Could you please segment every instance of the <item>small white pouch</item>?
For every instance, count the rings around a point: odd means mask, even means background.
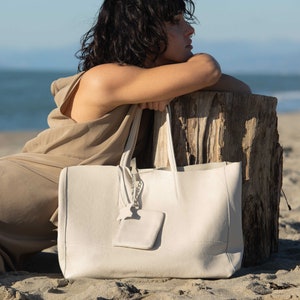
[[[164,221],[164,213],[159,211],[139,209],[134,212],[132,216],[121,220],[120,222],[118,231],[113,242],[113,246],[118,247],[123,247],[140,249],[147,250],[153,248]]]

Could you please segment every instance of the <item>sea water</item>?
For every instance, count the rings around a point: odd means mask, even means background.
[[[9,130],[39,130],[47,128],[47,117],[50,111],[56,107],[53,98],[50,92],[50,86],[52,81],[58,78],[73,75],[72,72],[52,71],[35,71],[13,70],[0,70],[0,131]],[[278,113],[295,112],[300,110],[300,75],[286,74],[287,75],[279,74],[266,75],[260,74],[232,74],[236,77],[248,83],[252,89],[253,93],[276,97],[278,101],[277,109]]]

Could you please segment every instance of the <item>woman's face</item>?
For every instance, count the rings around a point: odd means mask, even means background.
[[[168,39],[168,45],[166,51],[158,57],[156,61],[156,65],[162,65],[172,63],[178,63],[187,61],[193,54],[192,51],[192,41],[191,37],[194,33],[194,29],[184,18],[182,14],[179,14],[174,17],[174,22],[166,22],[166,28]]]

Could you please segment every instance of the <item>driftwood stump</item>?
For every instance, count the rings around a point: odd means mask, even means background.
[[[258,95],[212,92],[197,92],[177,98],[171,103],[172,119],[172,131],[176,160],[178,166],[211,162],[228,161],[243,161],[243,178],[242,209],[244,241],[245,246],[243,266],[252,266],[261,263],[270,257],[271,253],[276,252],[278,247],[278,231],[279,203],[282,179],[282,149],[278,142],[279,138],[277,129],[276,98]],[[155,167],[167,166],[167,152],[163,132],[164,114],[156,113],[154,125],[154,141],[152,162]]]

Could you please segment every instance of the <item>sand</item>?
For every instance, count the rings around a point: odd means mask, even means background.
[[[56,254],[48,251],[35,257],[28,263],[26,272],[11,272],[0,276],[0,299],[79,299],[145,299],[149,300],[156,299],[233,299],[300,299],[300,113],[294,114],[280,114],[278,127],[280,135],[280,142],[284,149],[283,189],[293,210],[289,210],[285,200],[281,197],[280,210],[280,236],[279,251],[263,264],[255,267],[242,269],[230,279],[212,280],[152,279],[138,279],[134,278],[115,280],[99,280],[89,279],[65,280],[60,273]],[[18,152],[26,140],[34,136],[35,132],[16,132],[6,133],[2,132],[0,136],[0,156]]]

